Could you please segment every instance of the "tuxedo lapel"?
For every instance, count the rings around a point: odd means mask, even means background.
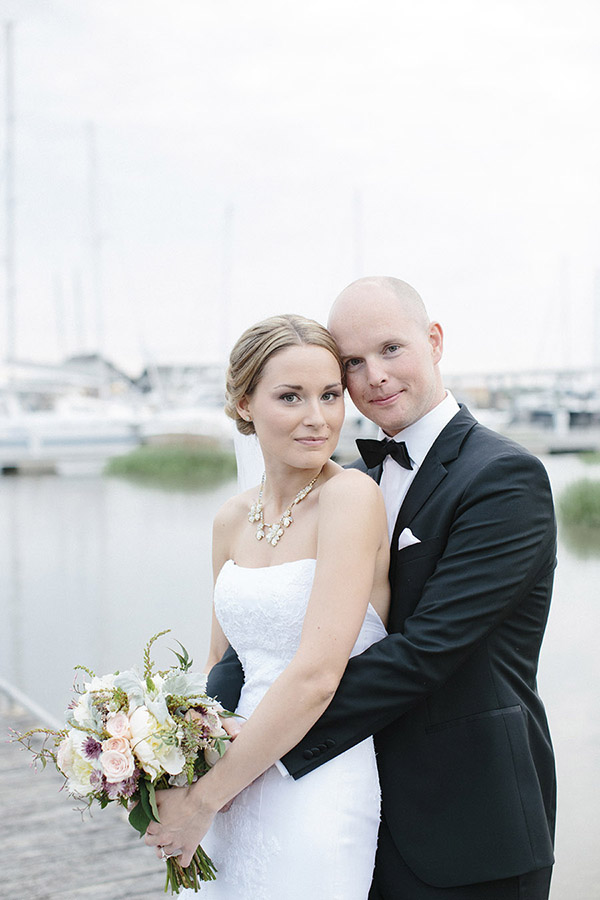
[[[399,535],[410,523],[439,484],[447,474],[447,464],[456,459],[465,438],[476,422],[465,406],[461,406],[460,410],[442,431],[432,446],[415,477],[401,506],[396,522],[391,547],[397,547]]]
[[[397,547],[399,535],[412,520],[447,473],[447,469],[435,454],[430,451],[414,479],[401,506],[396,522],[392,542],[392,547]]]

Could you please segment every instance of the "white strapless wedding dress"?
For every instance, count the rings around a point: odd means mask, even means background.
[[[369,738],[296,781],[272,767],[237,797],[228,812],[218,814],[202,845],[218,868],[217,881],[202,885],[201,895],[211,900],[366,900],[372,878],[380,810],[380,795],[373,743]],[[315,560],[303,559],[270,567],[242,569],[229,560],[219,574],[215,589],[215,610],[224,632],[243,664],[245,679],[237,711],[247,718],[296,652],[314,576]],[[370,606],[352,654],[356,655],[387,634],[375,610]],[[192,896],[193,892],[184,890],[181,895]]]

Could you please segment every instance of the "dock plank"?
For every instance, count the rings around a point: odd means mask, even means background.
[[[126,819],[126,812],[115,804],[103,810],[95,809],[92,816],[75,811],[76,801],[60,790],[64,779],[52,768],[34,770],[31,764],[32,758],[19,744],[9,742],[8,728],[25,731],[41,724],[27,708],[11,695],[0,689],[0,844],[3,858],[0,879],[0,897],[9,900],[141,900],[155,900],[164,894],[164,866],[144,844]]]

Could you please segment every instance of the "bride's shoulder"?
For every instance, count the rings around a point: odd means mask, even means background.
[[[346,469],[339,467],[324,484],[321,493],[321,502],[327,504],[341,504],[345,506],[368,503],[377,504],[382,501],[382,495],[379,487],[371,477],[357,469],[351,468]]]
[[[243,518],[247,517],[250,506],[255,502],[258,491],[257,487],[231,497],[220,507],[215,516],[214,523],[216,527],[223,526],[230,526]]]
[[[319,548],[326,554],[330,552],[336,553],[340,543],[355,546],[354,542],[357,537],[362,537],[361,549],[368,554],[379,550],[387,540],[387,519],[381,489],[371,477],[355,469],[342,469],[330,478],[323,486],[319,503]]]

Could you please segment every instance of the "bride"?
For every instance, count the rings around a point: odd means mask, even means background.
[[[331,460],[344,418],[344,369],[334,341],[323,326],[299,316],[281,315],[260,322],[243,333],[231,353],[227,384],[227,411],[243,434],[257,433],[266,468],[260,485],[229,500],[216,515],[213,534],[214,610],[208,670],[232,644],[243,664],[245,681],[236,712],[247,719],[224,756],[195,785],[157,793],[161,822],[150,824],[145,840],[162,855],[176,855],[186,867],[200,841],[218,869],[216,882],[203,884],[202,893],[209,898],[259,900],[365,900],[370,887],[379,821],[379,787],[371,737],[296,782],[279,769],[277,761],[301,739],[332,699],[349,658],[384,636],[389,601],[387,524],[383,500],[377,485],[359,470],[345,470]]]

